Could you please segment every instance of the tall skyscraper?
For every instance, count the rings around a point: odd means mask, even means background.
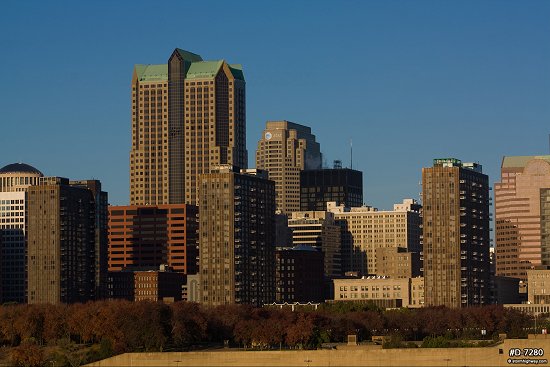
[[[421,207],[414,199],[404,199],[403,203],[395,204],[393,210],[384,211],[368,206],[352,208],[347,208],[343,205],[336,206],[334,202],[328,204],[328,210],[334,214],[336,222],[341,227],[342,245],[342,272],[357,272],[363,275],[391,275],[381,265],[377,256],[377,249],[384,248],[404,248],[407,252],[420,253],[421,249],[420,240],[422,220],[420,216]]]
[[[362,172],[348,168],[342,168],[338,165],[332,169],[323,169],[302,171],[300,175],[300,185],[301,189],[300,198],[300,211],[309,211],[314,210],[318,211],[326,210],[326,206],[328,202],[335,202],[346,207],[361,207],[363,204],[363,187]]]
[[[124,269],[141,268],[157,269],[165,263],[175,271],[185,274],[197,274],[197,262],[198,252],[196,243],[198,223],[198,211],[196,206],[184,204],[169,204],[154,206],[109,206],[109,271],[120,271]]]
[[[135,205],[152,205],[169,203],[168,161],[168,70],[167,65],[135,65],[132,80],[132,145],[130,155],[130,204]]]
[[[300,210],[300,170],[320,169],[322,160],[319,143],[315,141],[315,136],[311,132],[311,128],[288,121],[268,121],[262,137],[258,142],[256,154],[256,167],[267,171],[270,179],[275,182],[277,210],[288,214]]]
[[[425,305],[444,305],[450,307],[461,307],[489,303],[489,283],[490,271],[489,248],[489,191],[488,176],[482,173],[481,165],[474,163],[463,163],[458,159],[435,159],[433,166],[422,170],[423,226],[423,266],[425,282]]]
[[[132,92],[132,150],[130,158],[130,188],[132,205],[186,204],[196,204],[198,175],[209,172],[212,165],[229,164],[243,168],[247,167],[246,135],[245,82],[241,65],[229,64],[223,60],[213,61],[203,61],[201,56],[176,48],[165,65],[135,65]]]
[[[267,172],[258,170],[238,170],[228,165],[224,165],[200,176],[199,205],[199,262],[201,290],[201,302],[211,305],[242,303],[258,306],[275,301],[275,246],[274,242],[275,228],[275,193],[273,181],[267,179]]]
[[[199,56],[177,48],[168,61],[169,99],[168,103],[169,121],[170,200],[171,204],[179,203],[196,204],[199,175],[209,173],[211,167],[222,164],[227,164],[241,168],[246,168],[248,164],[246,145],[246,124],[245,81],[241,65],[229,64],[223,60],[205,61]]]
[[[40,178],[40,185],[28,187],[28,303],[62,303],[85,302],[95,298],[96,260],[96,206],[94,194],[90,189],[79,184],[71,185],[68,179],[57,177]]]
[[[0,303],[11,302],[25,303],[26,299],[26,249],[27,219],[26,215],[27,207],[27,196],[26,192],[28,187],[38,183],[39,178],[43,176],[41,172],[32,166],[21,163],[13,163],[0,169]]]
[[[503,158],[501,168],[501,181],[495,184],[495,207],[496,275],[517,278],[525,282],[527,281],[527,270],[542,265],[542,252],[550,254],[550,249],[547,244],[548,240],[548,219],[545,215],[541,216],[547,209],[548,188],[550,188],[550,156],[507,156]]]
[[[108,269],[108,193],[102,190],[101,182],[98,180],[75,180],[70,182],[71,187],[78,187],[89,190],[93,196],[93,202],[95,206],[95,263],[94,267],[95,271],[95,281],[94,279],[95,288],[94,295],[95,299],[104,299],[107,295]]]

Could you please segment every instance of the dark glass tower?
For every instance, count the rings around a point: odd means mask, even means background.
[[[301,188],[300,199],[300,211],[326,211],[326,202],[337,202],[337,205],[343,205],[347,207],[360,207],[363,203],[363,176],[361,171],[345,168],[309,170],[300,172],[300,184]]]

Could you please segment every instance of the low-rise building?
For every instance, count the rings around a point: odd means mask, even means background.
[[[527,270],[528,296],[528,303],[533,304],[550,304],[550,269],[540,268],[538,269]]]
[[[135,301],[157,301],[172,302],[182,300],[183,291],[183,287],[186,282],[186,276],[181,273],[172,271],[168,266],[161,265],[158,269],[124,269],[123,271],[109,272],[109,296],[113,299],[125,299]]]
[[[422,307],[424,304],[424,286],[422,277],[412,278],[393,278],[382,276],[370,276],[358,278],[333,279],[334,289],[334,301],[347,301],[370,302],[378,303],[383,305],[385,301],[389,306],[385,307]]]

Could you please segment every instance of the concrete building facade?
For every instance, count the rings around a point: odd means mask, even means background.
[[[289,218],[288,225],[292,232],[292,242],[294,246],[310,246],[323,252],[324,256],[324,273],[326,277],[336,277],[342,275],[341,258],[341,245],[340,228],[335,222],[333,213],[322,211],[306,211],[304,212],[293,212],[291,217]]]
[[[279,212],[288,214],[300,210],[300,174],[301,170],[321,169],[322,157],[319,144],[316,140],[309,127],[287,121],[267,121],[262,137],[258,142],[256,154],[256,167],[267,171],[270,179],[275,182],[276,198],[276,207]]]
[[[187,274],[195,274],[198,270],[198,254],[197,241],[198,219],[198,209],[195,205],[177,204],[169,204],[153,206],[109,206],[109,271],[120,271],[124,269],[141,268],[145,267],[156,268],[165,263],[176,272]]]
[[[396,307],[422,307],[424,304],[423,281],[423,277],[413,278],[404,278],[396,279],[388,277],[372,276],[359,278],[335,279],[333,281],[335,301],[360,301],[364,302],[371,301],[384,301],[388,302],[394,299]]]
[[[378,247],[375,251],[375,255],[377,267],[377,275],[383,276],[387,276],[391,278],[413,278],[421,275],[420,268],[421,270],[420,252],[409,252],[406,248],[396,247]]]
[[[474,163],[464,163],[456,159],[435,159],[433,166],[422,170],[423,225],[423,271],[425,282],[425,301],[427,305],[444,305],[448,307],[462,307],[490,303],[489,287],[490,269],[489,249],[490,245],[489,232],[489,195],[488,176],[483,174],[481,165]]]
[[[529,304],[550,304],[550,269],[540,268],[538,269],[533,269],[527,270],[527,278],[528,286],[527,299]]]
[[[420,205],[414,199],[405,199],[401,204],[394,204],[394,211],[380,211],[375,208],[367,206],[355,208],[347,208],[342,205],[337,205],[333,202],[327,204],[328,211],[333,212],[336,222],[341,227],[342,245],[342,262],[343,272],[357,272],[363,275],[385,275],[386,270],[378,265],[376,249],[389,248],[405,248],[409,252],[419,253],[421,249],[420,239],[421,229]]]
[[[274,301],[275,297],[275,190],[273,181],[267,179],[267,172],[259,170],[239,170],[231,166],[223,165],[213,169],[209,174],[200,175],[199,203],[200,213],[199,245],[201,302],[210,305],[242,303],[260,306]]]
[[[550,256],[548,216],[541,214],[550,212],[548,203],[550,198],[549,192],[550,186],[550,156],[505,156],[502,161],[500,182],[495,183],[494,193],[495,197],[495,229],[496,251],[496,275],[519,278],[523,283],[527,280],[527,271],[535,267],[541,266],[544,252],[546,265],[550,265],[548,261]]]
[[[96,207],[92,191],[86,188],[71,185],[68,179],[57,177],[45,177],[40,179],[39,185],[28,187],[28,255],[28,303],[63,303],[84,302],[95,299],[96,227]]]

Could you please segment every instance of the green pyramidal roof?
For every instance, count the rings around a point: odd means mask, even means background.
[[[224,61],[220,60],[218,61],[209,61],[193,62],[188,70],[186,77],[187,79],[204,78],[210,78],[215,77],[222,65]]]
[[[186,79],[191,79],[212,78],[216,76],[224,63],[224,60],[210,61],[203,61],[201,56],[195,54],[188,51],[177,48],[175,51],[185,60],[190,62],[190,65],[186,75]],[[168,81],[168,65],[164,64],[150,65],[138,64],[134,67],[139,81]],[[242,65],[238,64],[228,65],[231,73],[235,79],[244,80],[244,75]]]
[[[224,62],[222,59],[217,61],[207,61],[193,62],[190,67],[185,78],[189,79],[212,78],[216,76],[222,66]],[[241,64],[234,64],[228,66],[232,74],[235,79],[244,80],[244,76]]]
[[[147,65],[139,64],[135,66],[135,70],[137,77],[139,81],[168,81],[168,68],[167,64]]]

